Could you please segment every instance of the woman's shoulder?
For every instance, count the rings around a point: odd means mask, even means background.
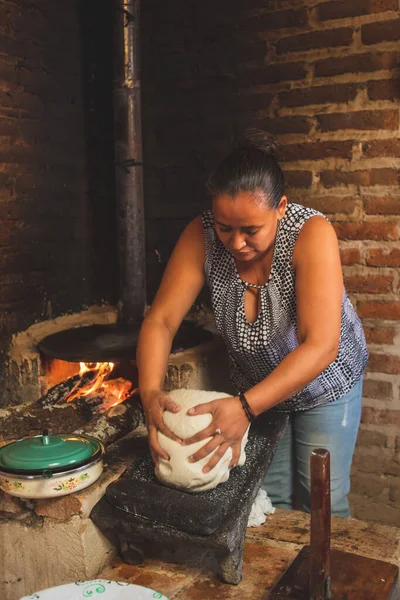
[[[191,220],[186,226],[181,236],[183,238],[187,239],[192,242],[197,240],[201,241],[203,246],[204,234],[203,223],[202,219],[202,215],[198,215]]]
[[[322,260],[324,256],[332,256],[332,252],[339,257],[339,249],[338,240],[334,228],[328,219],[321,212],[315,211],[304,223],[297,237],[293,255],[293,259],[294,263],[298,260],[306,261],[314,255],[319,257]]]
[[[326,219],[325,215],[319,211],[309,207],[295,203],[288,203],[284,218],[283,220],[288,227],[293,227],[297,229],[299,225],[302,225],[311,218],[315,216],[319,216]]]

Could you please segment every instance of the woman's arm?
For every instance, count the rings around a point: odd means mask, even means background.
[[[293,255],[293,265],[296,275],[297,334],[299,346],[287,355],[269,376],[246,393],[246,397],[253,411],[257,415],[282,402],[301,390],[318,376],[337,356],[340,334],[343,281],[339,250],[336,235],[330,223],[322,217],[313,217],[303,226],[296,243]]]
[[[188,224],[177,243],[167,265],[158,291],[151,307],[144,320],[139,336],[137,352],[137,363],[140,377],[139,381],[140,391],[162,388],[172,341],[184,317],[187,313],[204,285],[204,233],[200,216]]]
[[[184,317],[187,313],[204,285],[204,262],[205,258],[204,233],[201,217],[196,217],[185,229],[178,241],[168,263],[155,299],[142,325],[139,337],[136,357],[139,374],[139,390],[149,429],[149,440],[153,454],[165,455],[157,443],[157,428],[170,437],[177,439],[164,425],[162,417],[163,410],[171,410],[176,412],[180,409],[162,391],[172,341]]]

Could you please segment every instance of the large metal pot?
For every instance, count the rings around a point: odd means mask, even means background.
[[[83,489],[89,486],[99,478],[103,470],[104,445],[94,437],[84,435],[66,434],[50,436],[45,430],[42,435],[19,440],[8,444],[0,448],[0,489],[14,496],[35,499],[63,496]]]

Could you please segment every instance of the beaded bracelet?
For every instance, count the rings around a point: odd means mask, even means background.
[[[243,409],[249,422],[252,423],[254,422],[256,418],[251,409],[244,394],[245,393],[240,392],[239,395],[239,399],[241,403]]]

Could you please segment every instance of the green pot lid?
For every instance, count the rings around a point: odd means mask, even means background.
[[[70,468],[87,462],[102,453],[102,446],[100,442],[90,437],[71,434],[51,435],[46,431],[41,435],[17,441],[0,448],[0,469],[25,472],[45,470],[58,470],[62,468]]]

